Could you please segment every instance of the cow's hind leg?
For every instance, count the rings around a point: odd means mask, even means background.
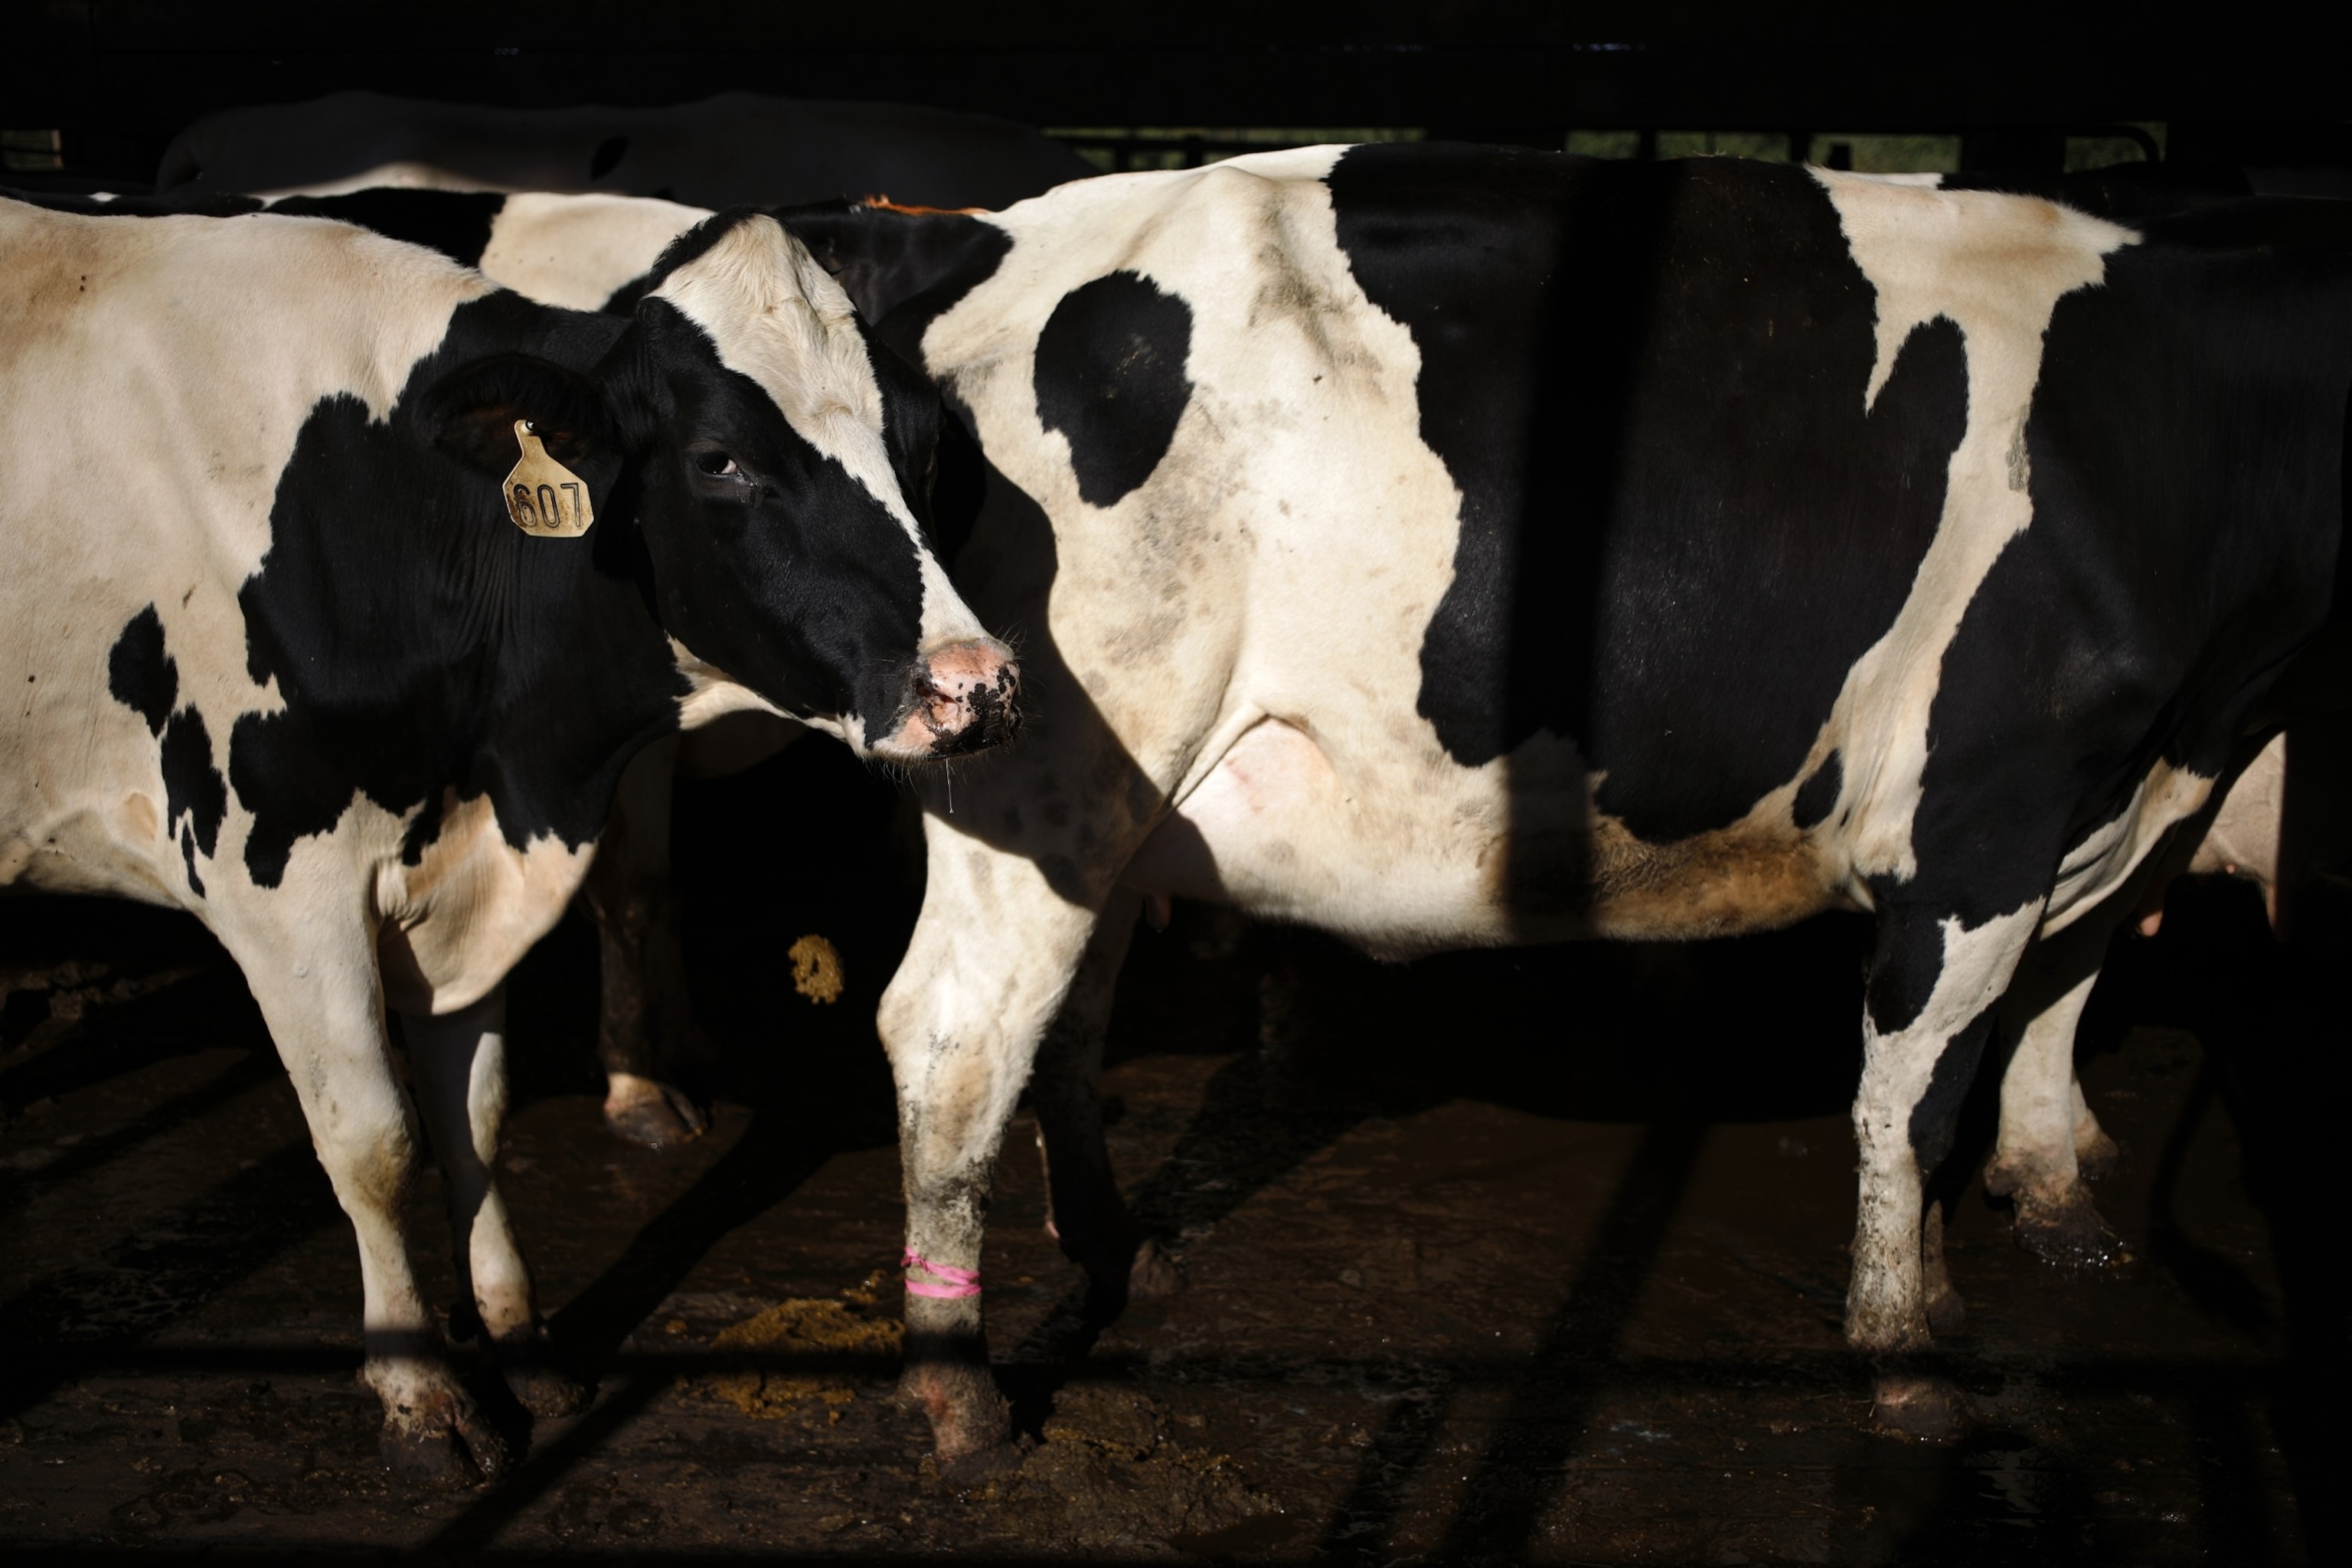
[[[1847,1340],[1874,1363],[1879,1419],[1891,1427],[1921,1436],[1948,1435],[1959,1420],[1957,1396],[1943,1380],[1927,1375],[1914,1359],[1931,1344],[1928,1246],[1933,1241],[1940,1266],[1940,1236],[1929,1237],[1924,1180],[1950,1150],[1962,1102],[1992,1026],[1992,1013],[2041,915],[2038,900],[1970,928],[1963,919],[1917,906],[1883,905],[1864,1015],[1865,1063],[1853,1116],[1860,1152],[1860,1188],[1846,1322]]]
[[[363,1292],[364,1382],[381,1397],[384,1412],[381,1450],[388,1466],[404,1479],[458,1486],[499,1473],[507,1460],[506,1446],[467,1395],[448,1365],[440,1329],[422,1299],[401,1226],[401,1205],[415,1165],[414,1118],[394,1070],[374,953],[360,921],[289,922],[288,929],[255,932],[226,921],[216,927],[239,962],[301,1102],[316,1152],[357,1235]]]
[[[877,1021],[897,1083],[907,1213],[905,1263],[907,1334],[901,1393],[920,1405],[931,1423],[939,1461],[964,1470],[988,1468],[991,1455],[1008,1452],[1009,1411],[989,1372],[980,1279],[987,1200],[1002,1141],[1044,1035],[1078,969],[1097,921],[1095,910],[1062,900],[1032,861],[994,852],[933,819],[926,822],[930,860],[924,906],[907,954],[884,995]]]
[[[2194,846],[2205,817],[2200,816],[2160,854],[2147,857],[2123,885],[2063,931],[2037,942],[2025,955],[2000,1014],[2016,1045],[2003,1073],[1998,1143],[1985,1174],[1987,1191],[2012,1199],[2016,1240],[2027,1250],[2053,1264],[2084,1266],[2123,1260],[2128,1253],[2098,1213],[2086,1185],[2112,1170],[2118,1152],[2084,1098],[2074,1062],[2077,1030],[2116,931],[2147,907],[2152,889],[2162,889],[2186,861],[2185,846]]]
[[[489,1352],[518,1398],[536,1416],[573,1415],[586,1404],[587,1390],[552,1363],[535,1303],[531,1282],[493,1172],[506,1099],[504,1055],[505,989],[503,983],[472,1005],[445,1016],[404,1013],[404,1033],[417,1087],[417,1100],[445,1181],[457,1276]]]
[[[2049,1263],[2074,1266],[2095,1265],[2122,1258],[2125,1249],[2097,1212],[2084,1179],[2113,1160],[2114,1146],[2091,1116],[2074,1069],[2076,1030],[2097,977],[2113,921],[2091,917],[2031,949],[2001,1011],[2017,1042],[2001,1080],[2000,1128],[1995,1154],[1985,1173],[1986,1189],[2012,1200],[2014,1233],[2019,1245]]]
[[[702,1053],[686,988],[683,952],[670,874],[669,837],[678,742],[673,737],[645,748],[625,770],[582,896],[599,933],[601,988],[598,1054],[608,1081],[604,1120],[617,1136],[656,1150],[689,1141],[706,1130],[707,1120],[689,1094],[669,1079],[680,1065]]]
[[[1066,1256],[1087,1270],[1097,1310],[1113,1312],[1129,1300],[1153,1300],[1174,1294],[1182,1284],[1177,1267],[1155,1239],[1144,1234],[1121,1195],[1107,1149],[1100,1084],[1105,1036],[1119,972],[1131,940],[1139,901],[1133,892],[1115,892],[1095,931],[1069,992],[1039,1048],[1032,1088],[1049,1198],[1048,1226]]]

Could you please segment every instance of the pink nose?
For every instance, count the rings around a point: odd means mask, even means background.
[[[889,749],[907,757],[961,755],[1011,740],[1021,726],[1016,704],[1020,671],[1009,649],[990,638],[944,646],[919,661],[912,677],[908,711]]]

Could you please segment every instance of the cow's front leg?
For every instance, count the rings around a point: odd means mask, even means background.
[[[573,1415],[586,1404],[588,1390],[552,1363],[533,1295],[531,1281],[493,1171],[508,1090],[504,1061],[505,988],[502,982],[476,1004],[445,1016],[404,1012],[404,1032],[417,1087],[417,1100],[445,1181],[459,1285],[478,1318],[484,1343],[520,1401],[536,1416]]]
[[[348,930],[306,921],[257,933],[224,921],[223,938],[237,958],[301,1102],[316,1152],[357,1235],[362,1287],[365,1359],[361,1378],[383,1402],[382,1453],[389,1468],[406,1479],[452,1486],[499,1474],[508,1458],[505,1445],[466,1394],[446,1362],[442,1333],[422,1299],[402,1228],[401,1206],[415,1164],[414,1120],[394,1066],[373,947],[355,919]]]
[[[646,747],[625,769],[581,898],[599,932],[601,987],[598,1054],[608,1081],[604,1120],[617,1136],[656,1150],[688,1142],[706,1130],[707,1120],[689,1094],[670,1080],[680,1065],[702,1054],[687,990],[669,851],[674,780],[680,742],[674,736]]]
[[[1916,906],[1883,906],[1864,1015],[1865,1063],[1853,1116],[1860,1153],[1858,1210],[1846,1320],[1847,1341],[1874,1360],[1879,1418],[1890,1426],[1925,1436],[1949,1432],[1959,1416],[1956,1394],[1940,1380],[1925,1375],[1908,1360],[1931,1343],[1925,1179],[1949,1151],[1962,1103],[1992,1026],[1992,1013],[2040,917],[2040,900],[1970,928],[1962,919]]]
[[[927,1412],[942,1463],[983,1455],[1008,1441],[1008,1411],[989,1371],[982,1303],[981,1260],[989,1192],[1001,1143],[1041,1039],[1079,965],[1097,921],[1095,910],[1062,900],[1031,861],[991,851],[932,819],[926,823],[930,860],[924,905],[907,954],[883,997],[878,1023],[897,1083],[906,1201],[906,1363],[900,1389]]]
[[[1181,1289],[1181,1273],[1155,1239],[1146,1236],[1123,1200],[1107,1149],[1100,1084],[1105,1037],[1118,975],[1132,938],[1139,900],[1124,889],[1111,895],[1064,1002],[1039,1048],[1032,1088],[1048,1191],[1048,1227],[1067,1257],[1086,1269],[1097,1306],[1112,1312],[1127,1301],[1161,1299]]]

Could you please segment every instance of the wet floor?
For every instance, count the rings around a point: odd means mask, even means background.
[[[795,1554],[1376,1562],[2297,1563],[2333,1557],[2334,1415],[2343,1388],[2347,1317],[2324,1242],[2340,1224],[2346,921],[2318,921],[2282,951],[2234,889],[2179,900],[2162,938],[2120,945],[2085,1027],[2085,1085],[2124,1157],[2098,1194],[2134,1257],[2095,1273],[2057,1273],[2010,1245],[2006,1212],[1971,1182],[1953,1204],[1949,1248],[1969,1318],[1941,1347],[1972,1418],[1961,1439],[1927,1445],[1873,1432],[1866,1382],[1839,1349],[1854,1158],[1844,1110],[1857,1063],[1859,921],[1679,952],[1582,947],[1378,967],[1309,935],[1243,930],[1199,910],[1138,942],[1112,1027],[1113,1149],[1129,1193],[1184,1265],[1186,1291],[1101,1323],[1043,1226],[1043,1194],[1025,1115],[1007,1148],[984,1268],[999,1372],[1034,1447],[1019,1468],[972,1492],[940,1483],[920,1420],[891,1400],[899,1215],[889,1086],[871,1018],[914,905],[891,795],[832,749],[805,746],[742,779],[686,787],[678,833],[698,1006],[717,1047],[712,1132],[680,1152],[636,1151],[603,1131],[593,1062],[593,936],[568,923],[515,979],[516,1107],[500,1165],[562,1353],[599,1383],[585,1415],[539,1425],[500,1407],[526,1456],[494,1486],[441,1494],[395,1485],[375,1461],[376,1401],[360,1388],[356,1255],[242,982],[191,921],[128,906],[20,900],[0,909],[0,1537],[21,1557],[182,1548],[212,1557]],[[814,931],[842,949],[849,993],[824,1008],[793,993],[784,947]],[[455,1296],[430,1182],[411,1206],[438,1300]],[[774,822],[778,797],[803,803],[784,831],[732,842],[729,822]],[[1991,1129],[1980,1103],[1960,1158],[1979,1165]]]

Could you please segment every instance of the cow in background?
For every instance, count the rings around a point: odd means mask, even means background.
[[[688,105],[522,110],[343,91],[304,103],[253,106],[206,114],[173,139],[158,166],[158,195],[339,194],[381,186],[657,196],[705,207],[769,206],[886,191],[905,203],[946,206],[1003,206],[1096,171],[1072,151],[1031,128],[990,116],[897,103],[788,99],[733,91]]]
[[[292,1079],[317,1150],[360,1241],[368,1383],[383,1400],[383,1455],[403,1474],[444,1481],[499,1469],[505,1450],[453,1374],[400,1230],[420,1119],[445,1175],[465,1311],[525,1405],[544,1415],[578,1408],[585,1391],[549,1362],[531,1287],[492,1173],[503,1106],[504,978],[580,888],[625,765],[649,743],[736,711],[770,711],[836,735],[861,754],[912,765],[994,744],[1013,732],[1015,666],[963,605],[924,542],[917,510],[940,413],[932,390],[866,336],[842,292],[771,217],[714,217],[670,247],[627,318],[539,306],[430,251],[313,216],[89,216],[0,200],[0,447],[9,464],[0,532],[16,569],[5,646],[23,680],[0,725],[0,886],[129,897],[193,911],[237,961]],[[400,1013],[415,1100],[401,1087],[385,1008]]]

